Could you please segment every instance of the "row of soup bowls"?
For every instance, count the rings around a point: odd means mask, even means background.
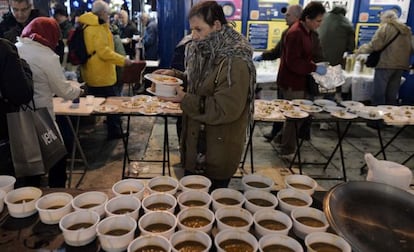
[[[214,239],[214,244],[218,252],[233,251],[244,251],[248,252],[253,251],[267,252],[276,251],[285,251],[304,252],[301,244],[294,239],[288,236],[280,234],[271,234],[261,237],[258,242],[253,235],[246,231],[226,229],[217,233]],[[169,240],[162,236],[154,235],[146,235],[138,237],[129,244],[127,250],[128,252],[143,251],[163,251],[167,252],[172,251],[197,251],[204,252],[211,251],[212,243],[210,236],[200,231],[182,230],[173,234]],[[318,232],[307,235],[305,243],[308,252],[315,252],[322,251],[319,249],[333,248],[332,245],[337,249],[336,251],[350,252],[351,250],[348,244],[342,238],[330,233]]]
[[[41,198],[42,192],[40,189],[32,187],[19,188],[6,194],[5,201],[8,206],[10,215],[17,218],[30,216],[38,210],[42,222],[49,224],[56,224],[62,216],[72,210],[72,205],[75,210],[90,209],[98,212],[100,216],[105,215],[105,207],[108,213],[120,211],[119,207],[124,206],[134,210],[129,213],[134,219],[138,219],[138,211],[141,206],[141,199],[143,199],[142,204],[143,209],[147,212],[150,210],[168,210],[173,213],[176,210],[177,200],[180,210],[190,206],[196,206],[209,207],[211,202],[214,211],[221,207],[231,205],[240,207],[244,204],[246,209],[253,213],[263,208],[270,209],[274,209],[279,203],[279,208],[284,212],[289,214],[292,209],[296,207],[310,206],[312,203],[312,198],[308,195],[299,191],[290,189],[284,189],[278,192],[277,198],[269,192],[257,190],[251,190],[247,191],[243,194],[233,189],[225,188],[216,189],[211,194],[201,191],[197,191],[191,190],[182,192],[177,198],[167,193],[163,195],[156,193],[143,198],[143,185],[141,181],[134,179],[118,181],[112,188],[115,195],[119,196],[128,194],[134,196],[139,200],[122,200],[122,198],[117,198],[111,199],[107,205],[108,197],[104,192],[86,192],[73,198],[70,194],[64,193],[55,193],[46,195]]]
[[[123,194],[133,194],[141,200],[143,199],[145,188],[149,193],[160,192],[170,193],[174,195],[179,189],[182,191],[194,190],[208,192],[212,182],[204,176],[192,175],[190,176],[185,176],[178,181],[174,178],[166,176],[159,176],[152,179],[145,185],[141,180],[133,179],[121,180],[113,185],[112,190],[116,195]],[[259,174],[250,174],[243,176],[242,181],[243,187],[245,191],[252,190],[258,190],[269,191],[273,188],[274,184],[272,179]],[[290,175],[285,178],[285,181],[287,188],[295,189],[306,193],[312,195],[317,185],[315,181],[309,177],[302,175]],[[0,178],[0,212],[2,211],[4,203],[3,201],[9,191],[13,190],[16,179],[14,177],[2,175]]]
[[[213,224],[215,221],[219,234],[226,230],[237,233],[241,237],[229,235],[223,237],[216,235],[215,245],[221,247],[225,246],[242,248],[248,244],[253,248],[257,247],[257,239],[249,232],[254,222],[255,226],[254,230],[258,238],[274,235],[287,236],[292,225],[292,221],[285,213],[275,210],[261,210],[252,215],[247,210],[237,207],[222,207],[214,213],[207,208],[191,207],[179,212],[177,216],[167,211],[154,211],[146,213],[138,219],[138,224],[136,220],[127,215],[119,215],[111,216],[101,220],[99,214],[94,211],[77,211],[64,216],[59,223],[67,244],[74,246],[83,246],[94,240],[97,235],[102,248],[106,251],[121,251],[126,249],[134,238],[137,225],[141,236],[154,235],[162,236],[171,241],[172,249],[180,250],[185,245],[177,243],[186,241],[187,249],[195,247],[203,247],[207,249],[195,251],[208,251],[211,245],[210,236]],[[291,212],[295,234],[306,241],[310,233],[325,232],[328,226],[323,214],[319,210],[311,208],[297,208]],[[323,243],[327,246],[339,247],[341,251],[350,251],[345,241],[341,238],[331,234],[320,234],[316,239],[311,239],[310,246],[315,243]],[[262,246],[284,246],[296,251],[302,251],[298,242],[288,238],[284,238],[286,244],[279,240],[269,240]],[[176,237],[176,229],[190,231],[180,238]],[[195,233],[197,238],[191,238]],[[201,236],[198,232],[206,234]],[[240,250],[236,251],[251,251],[249,250]],[[195,244],[197,240],[200,244]]]

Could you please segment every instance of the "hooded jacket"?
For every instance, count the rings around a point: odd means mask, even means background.
[[[115,52],[113,38],[108,24],[99,19],[97,15],[90,12],[80,16],[78,20],[79,23],[86,26],[84,30],[84,38],[88,54],[91,55],[87,63],[81,66],[81,74],[83,79],[89,86],[96,87],[112,86],[117,82],[116,75],[115,65],[124,66],[125,62],[124,56]]]
[[[352,24],[347,18],[341,10],[345,10],[340,7],[335,7],[332,11],[325,15],[322,23],[318,30],[319,36],[323,50],[324,55],[329,63],[333,66],[343,63],[343,56],[344,52],[353,52],[355,48],[355,32]]]
[[[386,44],[394,38],[398,31],[401,33],[398,36],[382,53],[378,64],[375,68],[382,69],[397,69],[408,70],[409,64],[410,56],[412,52],[411,45],[411,31],[409,27],[404,24],[397,21],[390,21],[392,20],[383,22],[375,33],[371,41],[363,45],[358,49],[357,53],[369,53],[383,49]]]

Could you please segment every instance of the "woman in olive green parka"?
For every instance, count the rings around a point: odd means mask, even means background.
[[[247,40],[228,25],[223,13],[221,6],[214,1],[206,1],[193,6],[189,14],[189,22],[192,29],[192,42],[188,45],[186,59],[186,69],[185,73],[175,70],[159,70],[158,72],[178,77],[188,81],[187,93],[177,88],[177,97],[169,99],[180,103],[183,111],[183,124],[181,144],[185,171],[185,175],[200,174],[209,178],[212,182],[211,190],[221,187],[227,187],[229,182],[239,165],[245,142],[247,129],[252,117],[254,93],[254,86],[256,74],[252,59],[253,50]]]

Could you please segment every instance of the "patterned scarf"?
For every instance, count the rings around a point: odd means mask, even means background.
[[[211,73],[219,63],[225,59],[228,64],[227,78],[229,87],[232,85],[231,72],[232,62],[233,58],[239,58],[246,62],[250,72],[248,100],[250,107],[249,119],[252,123],[252,114],[254,111],[254,91],[256,79],[256,71],[252,59],[253,50],[246,38],[229,26],[225,24],[220,31],[210,33],[208,37],[201,41],[192,41],[188,48],[186,66],[187,66],[188,82],[188,92],[194,94],[203,82]]]

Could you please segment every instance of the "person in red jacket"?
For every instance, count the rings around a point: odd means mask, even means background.
[[[327,71],[326,66],[320,65],[317,66],[313,60],[313,44],[312,31],[315,31],[320,25],[326,11],[322,4],[318,2],[310,2],[303,10],[300,20],[294,23],[287,32],[285,38],[277,80],[282,99],[303,99],[308,97],[307,90],[307,75],[312,72],[316,72],[322,75]],[[280,155],[289,157],[296,151],[296,128],[293,121],[287,121],[284,125],[282,132],[280,150]],[[299,130],[303,122],[298,121],[296,126]]]

